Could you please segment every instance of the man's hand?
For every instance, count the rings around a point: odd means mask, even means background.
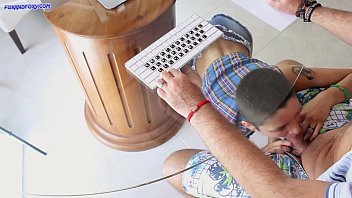
[[[292,15],[296,15],[295,14],[300,5],[302,4],[303,0],[267,0],[268,4],[274,8],[284,13]]]
[[[304,105],[302,110],[301,113],[302,120],[301,125],[302,129],[305,133],[304,139],[309,142],[313,141],[319,134],[320,130],[327,119],[328,116],[330,112],[331,106],[327,99],[318,94],[317,96]]]
[[[291,152],[293,150],[292,147],[292,143],[290,141],[284,140],[277,140],[277,141],[270,143],[265,146],[261,149],[264,153],[273,153],[284,154],[286,152]]]
[[[161,78],[156,82],[159,84],[159,88],[157,90],[158,95],[163,99],[178,113],[184,117],[187,117],[192,107],[196,106],[199,102],[203,101],[205,98],[202,93],[198,86],[193,83],[183,74],[179,71],[175,69],[170,69],[170,72],[161,72]]]

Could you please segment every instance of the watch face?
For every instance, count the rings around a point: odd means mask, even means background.
[[[304,0],[304,4],[307,6],[309,6],[315,3],[317,1],[313,0]]]

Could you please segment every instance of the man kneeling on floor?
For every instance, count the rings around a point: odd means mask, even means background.
[[[198,166],[195,170],[188,171],[181,175],[168,181],[181,191],[183,190],[189,194],[196,196],[229,197],[249,197],[249,194],[256,197],[351,197],[352,191],[352,125],[348,124],[342,127],[317,136],[314,141],[302,149],[301,157],[304,170],[292,155],[279,156],[283,165],[286,161],[294,163],[285,168],[294,169],[287,172],[296,174],[288,177],[257,148],[242,135],[220,115],[210,104],[202,102],[202,105],[189,121],[196,129],[210,151],[188,150],[179,151],[170,156],[164,164],[169,168],[164,170],[165,174],[183,169],[186,164],[192,165],[209,158],[213,155],[217,157]],[[299,118],[301,107],[296,97],[292,97],[292,85],[281,73],[268,69],[258,69],[251,72],[243,78],[238,88],[236,97],[241,112],[247,120],[249,126],[268,133],[276,137],[285,136],[284,132],[286,127],[300,122]],[[183,74],[175,70],[162,73],[162,80],[166,82],[165,86],[158,90],[158,94],[172,107],[185,118],[189,113],[191,109],[205,99],[198,87],[194,84]],[[257,99],[246,98],[248,92],[258,92]],[[263,104],[271,103],[271,105],[260,105],[262,109],[257,109],[256,103]],[[304,168],[310,179],[304,180],[299,180],[291,178],[307,178]]]

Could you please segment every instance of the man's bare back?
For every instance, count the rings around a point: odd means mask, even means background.
[[[351,150],[352,146],[352,123],[349,123],[341,128],[329,131],[323,134],[320,134],[304,151],[301,156],[302,160],[302,164],[310,178],[314,179],[318,177],[336,162],[345,154]]]

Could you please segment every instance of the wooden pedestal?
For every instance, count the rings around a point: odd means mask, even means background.
[[[148,149],[159,145],[163,143],[175,134],[185,120],[166,105],[167,104],[158,97],[155,91],[150,90],[142,85],[127,73],[123,64],[129,59],[174,27],[175,23],[175,15],[174,0],[130,0],[121,7],[110,10],[105,10],[94,0],[79,0],[79,4],[84,6],[78,9],[78,2],[74,1],[65,4],[55,11],[46,14],[49,21],[54,27],[63,45],[86,96],[85,115],[88,126],[94,135],[102,142],[112,148],[127,151],[136,151]],[[92,9],[88,9],[90,5]]]

